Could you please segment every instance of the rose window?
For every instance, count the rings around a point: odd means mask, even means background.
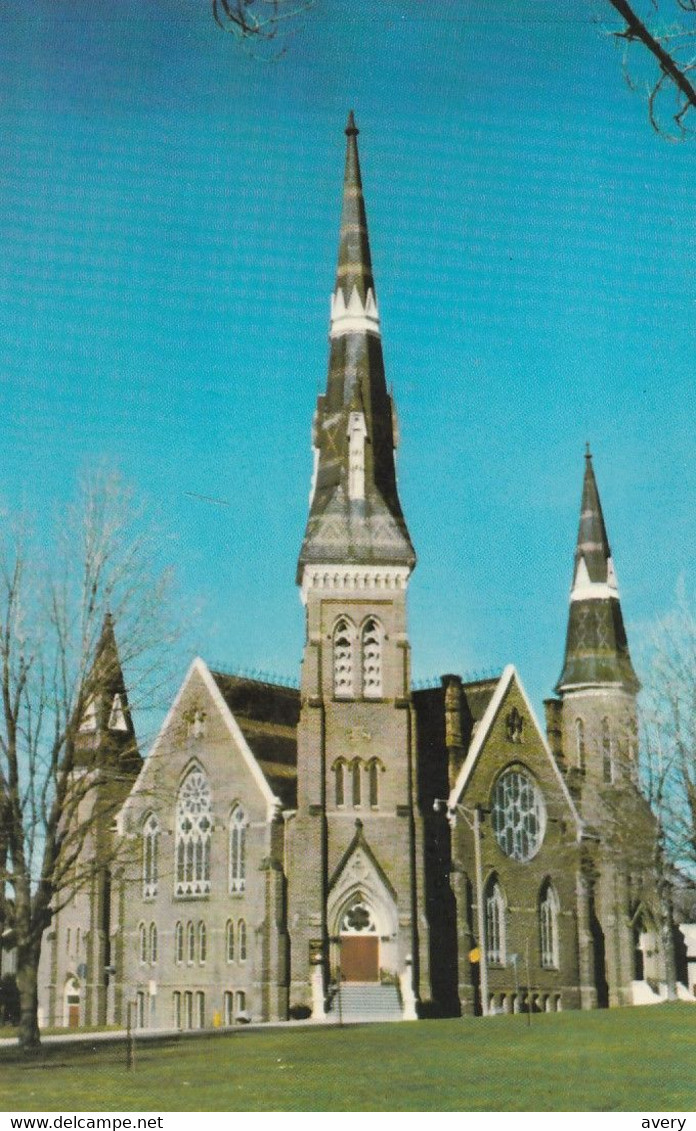
[[[376,928],[372,912],[363,901],[352,904],[342,917],[340,929],[342,934],[353,934],[374,933]]]
[[[541,792],[531,777],[519,767],[506,771],[500,776],[494,788],[492,802],[492,826],[499,846],[508,857],[520,861],[526,861],[532,858],[540,848],[544,835],[546,820],[545,806]]]

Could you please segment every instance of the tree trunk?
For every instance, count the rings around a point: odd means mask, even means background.
[[[20,1003],[20,1019],[18,1037],[20,1047],[28,1054],[40,1048],[40,1036],[38,1022],[38,970],[40,954],[40,943],[31,943],[25,946],[17,946],[17,970],[16,977]]]

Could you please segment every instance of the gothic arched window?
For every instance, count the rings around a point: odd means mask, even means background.
[[[613,769],[612,744],[610,727],[608,718],[606,716],[602,721],[601,741],[602,745],[602,754],[603,778],[606,783],[612,783],[614,774]]]
[[[207,932],[205,924],[202,920],[198,925],[198,959],[200,964],[205,964],[207,957]]]
[[[335,775],[335,802],[337,807],[343,807],[345,804],[345,776],[346,764],[344,758],[338,758],[333,767]]]
[[[152,898],[157,895],[158,872],[158,851],[159,823],[156,816],[151,813],[145,820],[143,826],[143,898]]]
[[[240,919],[238,925],[238,953],[239,961],[242,962],[246,961],[247,957],[247,926],[244,919]]]
[[[144,923],[140,923],[139,928],[139,956],[141,964],[147,963],[147,935],[146,928]]]
[[[559,966],[558,923],[559,904],[558,898],[552,884],[549,882],[543,887],[539,908],[540,951],[541,967],[555,969]]]
[[[584,771],[586,763],[585,740],[585,728],[583,719],[578,717],[575,721],[576,757],[576,762],[577,768]]]
[[[108,722],[108,728],[114,731],[125,732],[128,730],[128,726],[124,710],[121,696],[116,694],[113,700]]]
[[[246,831],[247,823],[245,814],[240,806],[236,806],[233,811],[230,822],[229,855],[229,889],[231,893],[243,892],[245,888],[246,862]]]
[[[177,895],[197,897],[210,893],[210,855],[212,824],[212,810],[210,790],[206,776],[200,769],[193,769],[184,780],[179,790],[176,811],[176,882],[175,891]]]
[[[493,879],[489,884],[486,890],[485,901],[486,937],[485,941],[487,961],[493,965],[505,965],[506,960],[505,917],[505,902],[502,890],[497,880]]]
[[[352,787],[352,805],[357,808],[361,806],[362,792],[362,783],[361,779],[362,773],[362,764],[360,760],[356,758],[351,765]]]
[[[368,765],[369,795],[369,799],[370,807],[374,809],[379,807],[379,784],[380,764],[376,758],[373,758]]]
[[[186,941],[187,961],[190,965],[195,961],[195,932],[193,923],[190,920],[187,924],[186,933]]]
[[[333,669],[334,695],[338,698],[350,698],[354,697],[353,628],[348,618],[342,617],[336,623],[333,634]]]
[[[175,961],[177,965],[183,963],[184,957],[184,935],[182,922],[178,921],[175,926],[174,943]]]
[[[362,691],[364,697],[373,698],[378,698],[382,696],[382,630],[378,621],[371,617],[364,624],[361,635]]]
[[[158,935],[156,923],[152,922],[149,929],[149,956],[151,964],[156,964],[158,960]]]
[[[235,939],[234,924],[232,921],[228,921],[226,925],[226,959],[228,963],[233,962],[235,957]]]

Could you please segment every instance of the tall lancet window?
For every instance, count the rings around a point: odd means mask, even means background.
[[[551,883],[547,882],[543,889],[539,907],[540,953],[542,967],[552,969],[558,968],[559,962],[558,931],[558,917],[559,907],[558,898]]]
[[[586,763],[585,742],[585,728],[583,719],[578,717],[575,721],[576,753],[576,765],[579,770],[584,771]]]
[[[352,698],[354,694],[353,642],[354,636],[353,626],[347,618],[343,617],[338,620],[334,629],[333,640],[333,661],[334,693],[337,698]]]
[[[378,698],[382,696],[382,631],[379,622],[374,618],[369,618],[362,628],[361,641],[362,673],[362,688],[364,697]]]
[[[605,717],[602,721],[601,728],[602,759],[603,771],[603,778],[605,782],[611,783],[614,777],[612,744],[609,720]]]
[[[487,961],[494,965],[505,965],[506,959],[505,903],[503,892],[497,880],[493,879],[487,886],[485,898],[486,948]]]
[[[355,808],[360,808],[362,800],[362,764],[360,760],[356,758],[353,762],[351,767],[352,789],[352,803]]]
[[[246,866],[246,829],[247,823],[245,814],[241,807],[237,806],[233,811],[230,823],[229,868],[229,889],[231,893],[243,892],[245,888]]]
[[[150,814],[146,819],[143,826],[143,898],[152,898],[157,895],[158,875],[158,853],[159,823],[155,814]]]
[[[351,412],[349,416],[348,432],[349,446],[349,498],[353,500],[363,500],[365,496],[365,442],[367,433],[364,414],[360,412]]]
[[[179,790],[176,812],[176,875],[175,894],[182,896],[198,897],[210,893],[210,866],[212,819],[212,810],[210,790],[206,776],[200,769],[194,769],[185,778]]]
[[[108,726],[110,730],[125,732],[128,730],[128,726],[123,707],[121,696],[116,694],[113,700],[108,722]]]

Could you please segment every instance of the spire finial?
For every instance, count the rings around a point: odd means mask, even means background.
[[[592,456],[591,454],[590,443],[589,441],[586,441],[585,448],[586,448],[585,455],[585,460],[591,460]]]
[[[353,110],[350,110],[348,116],[345,132],[347,136],[358,136],[359,131],[356,125]]]

